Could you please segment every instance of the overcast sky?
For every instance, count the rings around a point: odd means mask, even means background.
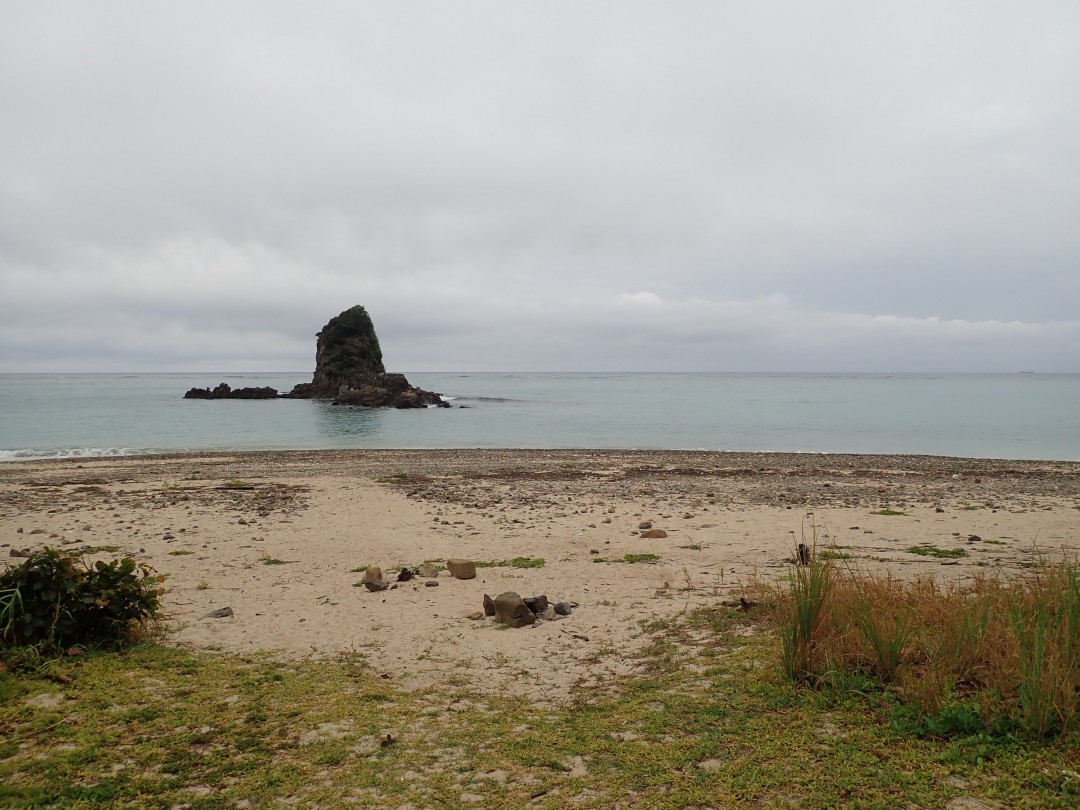
[[[1080,371],[1080,2],[918,2],[448,2],[0,2],[0,371],[311,370],[315,334],[330,317],[356,303],[368,307],[393,370]]]

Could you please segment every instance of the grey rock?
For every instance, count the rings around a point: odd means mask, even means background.
[[[378,592],[387,590],[390,584],[387,580],[380,579],[374,580],[364,580],[364,586],[371,592]]]
[[[548,600],[545,594],[537,596],[524,598],[523,600],[527,607],[535,614],[539,615],[544,613],[548,607]]]
[[[483,606],[485,615],[490,616],[495,616],[496,614],[495,603],[488,594],[484,594],[483,601]]]
[[[651,521],[645,520],[647,521],[641,521],[638,525],[638,530],[646,530],[651,529],[653,525]]]
[[[563,601],[554,604],[553,608],[556,614],[562,616],[569,616],[572,612],[572,607],[570,603]]]
[[[208,612],[201,617],[202,619],[213,618],[222,618],[231,617],[235,614],[231,607],[224,607]]]

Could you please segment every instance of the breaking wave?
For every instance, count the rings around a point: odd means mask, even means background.
[[[128,448],[69,448],[42,450],[29,448],[25,449],[0,449],[0,462],[37,459],[105,458],[149,454],[151,451]]]

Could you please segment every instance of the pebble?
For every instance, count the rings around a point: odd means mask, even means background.
[[[430,579],[424,582],[425,587],[439,587],[439,582],[434,579]]]

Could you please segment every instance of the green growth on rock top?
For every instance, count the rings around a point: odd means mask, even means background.
[[[330,320],[319,334],[317,366],[327,372],[337,375],[354,375],[359,368],[371,373],[380,374],[385,372],[381,349],[371,318],[363,306],[357,305],[341,313]]]

